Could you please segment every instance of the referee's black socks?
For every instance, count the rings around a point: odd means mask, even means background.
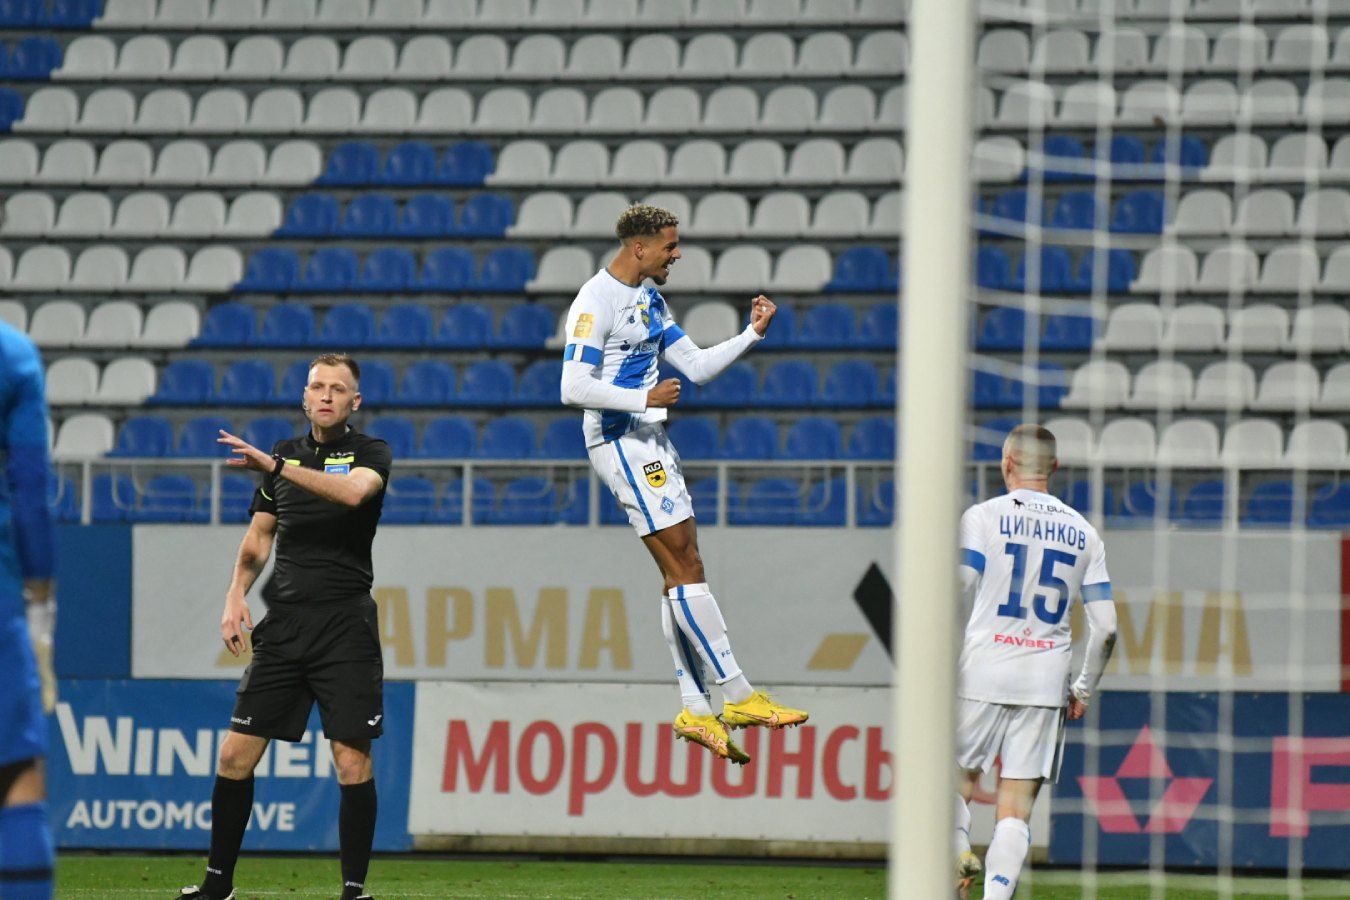
[[[377,795],[374,779],[361,783],[341,786],[341,795],[339,816],[340,858],[343,886],[342,898],[356,898],[362,894],[369,866],[377,813]]]
[[[253,776],[238,781],[217,775],[211,801],[212,819],[211,839],[206,876],[201,889],[211,897],[226,897],[233,888],[233,875],[252,808],[255,782]]]

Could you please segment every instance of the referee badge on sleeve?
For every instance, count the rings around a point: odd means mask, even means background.
[[[666,483],[667,477],[661,461],[658,460],[648,464],[643,467],[643,471],[647,481],[650,486],[658,489],[664,487]]]

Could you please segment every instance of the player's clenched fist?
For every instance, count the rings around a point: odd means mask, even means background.
[[[759,295],[752,301],[750,323],[753,328],[760,336],[764,336],[769,324],[776,312],[776,306],[773,301],[763,295]]]
[[[647,394],[647,408],[658,408],[674,406],[678,401],[682,384],[678,378],[670,378],[656,384]]]

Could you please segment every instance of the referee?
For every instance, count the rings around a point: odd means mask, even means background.
[[[239,684],[230,730],[222,742],[212,798],[212,832],[206,875],[202,885],[183,888],[179,897],[218,900],[234,899],[233,873],[253,803],[255,768],[270,740],[300,741],[313,703],[317,700],[324,733],[331,743],[341,794],[339,826],[343,900],[364,898],[378,804],[372,769],[372,740],[382,734],[382,655],[372,585],[371,551],[391,462],[388,444],[353,430],[347,420],[361,405],[358,364],[346,354],[323,354],[312,361],[301,405],[311,426],[303,436],[280,441],[269,454],[222,430],[219,442],[232,450],[228,465],[263,473],[250,508],[252,522],[240,546],[220,626],[222,640],[235,656],[247,646],[241,627],[253,628],[253,658]],[[255,629],[245,597],[272,552],[275,540],[276,564],[261,594],[269,610]]]

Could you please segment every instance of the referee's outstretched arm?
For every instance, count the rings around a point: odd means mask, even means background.
[[[236,436],[221,429],[218,442],[230,447],[232,455],[226,465],[235,468],[246,468],[265,473],[274,473],[275,478],[284,478],[304,490],[319,497],[350,508],[358,507],[375,497],[384,488],[383,477],[373,469],[355,466],[346,474],[328,473],[295,465],[278,465],[278,460],[269,454],[249,444]]]

